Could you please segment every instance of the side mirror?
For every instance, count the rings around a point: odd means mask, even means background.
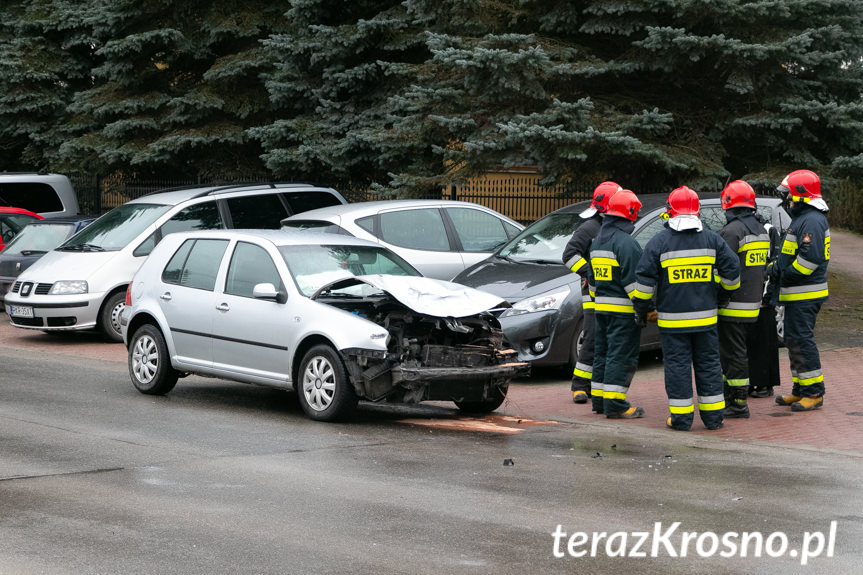
[[[279,292],[272,283],[259,283],[254,286],[252,296],[257,299],[263,299],[276,301],[278,303],[284,303],[287,299],[286,294]]]

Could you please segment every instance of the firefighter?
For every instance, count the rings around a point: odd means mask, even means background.
[[[785,406],[790,405],[793,411],[810,411],[821,407],[825,390],[819,352],[813,336],[817,315],[828,296],[827,268],[830,257],[830,233],[825,213],[829,210],[821,195],[819,178],[813,171],[797,170],[788,175],[777,189],[786,196],[790,206],[792,221],[782,240],[780,254],[775,266],[778,277],[778,290],[774,297],[776,304],[784,306],[784,335],[790,361],[793,386],[791,395],[776,396],[776,403]]]
[[[637,282],[634,299],[638,321],[643,325],[653,297],[656,306],[665,367],[665,383],[670,413],[666,423],[668,428],[688,431],[693,423],[695,407],[693,399],[691,371],[694,367],[700,417],[706,428],[712,430],[722,426],[725,405],[718,347],[717,322],[717,294],[713,279],[716,272],[721,290],[734,291],[740,286],[738,257],[718,234],[704,227],[699,217],[700,203],[696,192],[685,186],[673,190],[667,198],[666,228],[652,238],[645,248],[637,269]]]
[[[594,359],[594,335],[595,331],[594,304],[589,294],[587,282],[587,271],[589,267],[589,254],[590,244],[599,232],[603,215],[606,211],[610,197],[622,189],[616,182],[607,181],[600,184],[595,188],[590,206],[578,215],[585,221],[579,225],[568,242],[563,253],[563,264],[573,272],[580,275],[582,279],[582,329],[584,336],[581,347],[578,351],[576,362],[572,377],[571,388],[573,401],[578,404],[587,404],[590,388]],[[578,338],[580,334],[575,332],[574,337]]]
[[[611,419],[631,419],[644,417],[644,410],[640,407],[632,407],[626,399],[629,387],[637,368],[641,327],[634,322],[634,308],[630,298],[635,288],[635,271],[643,249],[631,235],[642,203],[631,190],[620,190],[611,197],[600,231],[591,244],[588,276],[591,294],[595,302],[595,361],[591,384],[593,409]]]
[[[733,292],[721,291],[718,320],[719,351],[724,383],[725,418],[749,418],[750,414],[747,401],[749,381],[748,335],[758,318],[764,290],[764,272],[770,248],[770,236],[756,216],[755,192],[746,181],[736,180],[727,185],[721,194],[721,203],[728,223],[718,232],[739,259],[741,288]]]

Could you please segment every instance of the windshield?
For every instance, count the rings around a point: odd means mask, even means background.
[[[149,226],[153,224],[159,217],[170,209],[171,205],[134,203],[121,205],[105,214],[88,226],[73,236],[57,249],[64,251],[118,251],[126,246]]]
[[[9,255],[29,255],[44,254],[60,245],[69,235],[76,225],[72,223],[55,223],[53,224],[32,224],[25,226],[15,238],[8,243],[3,253]]]
[[[549,215],[535,222],[526,228],[498,252],[497,256],[516,261],[535,261],[561,264],[563,251],[574,231],[585,220],[579,217],[578,212],[568,212]]]
[[[405,276],[417,276],[422,275],[396,254],[384,248],[373,246],[327,245],[303,245],[301,246],[283,246],[279,249],[299,290],[305,295],[310,297],[323,286],[338,280],[359,275],[382,274]]]

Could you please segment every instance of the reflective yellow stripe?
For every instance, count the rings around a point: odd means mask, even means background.
[[[735,309],[721,308],[717,311],[720,316],[735,317],[758,317],[759,313],[759,310],[743,310]]]
[[[748,385],[750,379],[746,378],[747,379],[725,379],[725,383],[732,387],[739,387]]]
[[[694,413],[694,405],[689,405],[687,406],[669,406],[670,413],[675,414],[683,414]]]
[[[595,257],[591,259],[591,265],[604,265],[608,266],[619,267],[619,264],[617,260],[613,258],[599,257]]]
[[[694,257],[671,258],[661,261],[661,267],[665,268],[670,267],[687,265],[706,264],[715,264],[715,256],[692,256]]]
[[[596,304],[592,301],[583,301],[582,304],[583,309],[594,309]]]
[[[724,283],[724,281],[720,284],[722,288],[728,291],[733,291],[739,289],[739,288],[741,284],[739,279],[735,283],[731,284]]]
[[[605,391],[604,394],[604,398],[607,399],[618,399],[625,400],[626,398],[626,393],[614,392]]]
[[[811,275],[816,269],[810,269],[803,266],[802,267],[796,258],[792,263],[792,267],[800,273],[804,275]]]
[[[700,401],[698,405],[700,411],[714,411],[721,410],[725,408],[725,401],[721,399],[721,401],[713,403],[700,403]]]
[[[581,370],[576,368],[573,372],[573,376],[574,376],[589,380],[592,376],[592,372],[589,372]]]
[[[631,306],[618,305],[610,304],[596,304],[595,310],[600,311],[622,313],[628,313],[633,314],[635,309]]]
[[[814,384],[823,382],[823,375],[818,376],[806,379],[792,378],[793,382],[803,386],[813,385]]]
[[[674,328],[695,327],[711,325],[717,323],[717,316],[712,316],[707,318],[702,318],[687,320],[678,320],[658,319],[658,327]]]
[[[797,242],[786,239],[783,243],[781,253],[787,255],[795,255],[798,249],[798,245]]]
[[[597,397],[601,398],[604,397],[604,391],[600,389],[591,389],[591,396],[593,397]]]
[[[823,290],[799,293],[781,294],[779,296],[779,301],[798,301],[828,297],[828,289]]]
[[[581,268],[585,266],[587,262],[584,258],[581,258],[575,262],[570,268],[572,272],[577,273],[578,273]]]
[[[757,241],[744,244],[738,248],[738,252],[741,252],[751,250],[769,250],[770,246],[769,241]]]

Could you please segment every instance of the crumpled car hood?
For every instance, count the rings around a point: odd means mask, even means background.
[[[332,288],[341,288],[361,284],[367,284],[384,292],[415,312],[434,317],[465,317],[475,315],[494,308],[510,306],[498,296],[451,282],[418,276],[401,276],[376,274],[351,277],[336,281],[322,287],[310,298],[315,299],[323,292]]]

